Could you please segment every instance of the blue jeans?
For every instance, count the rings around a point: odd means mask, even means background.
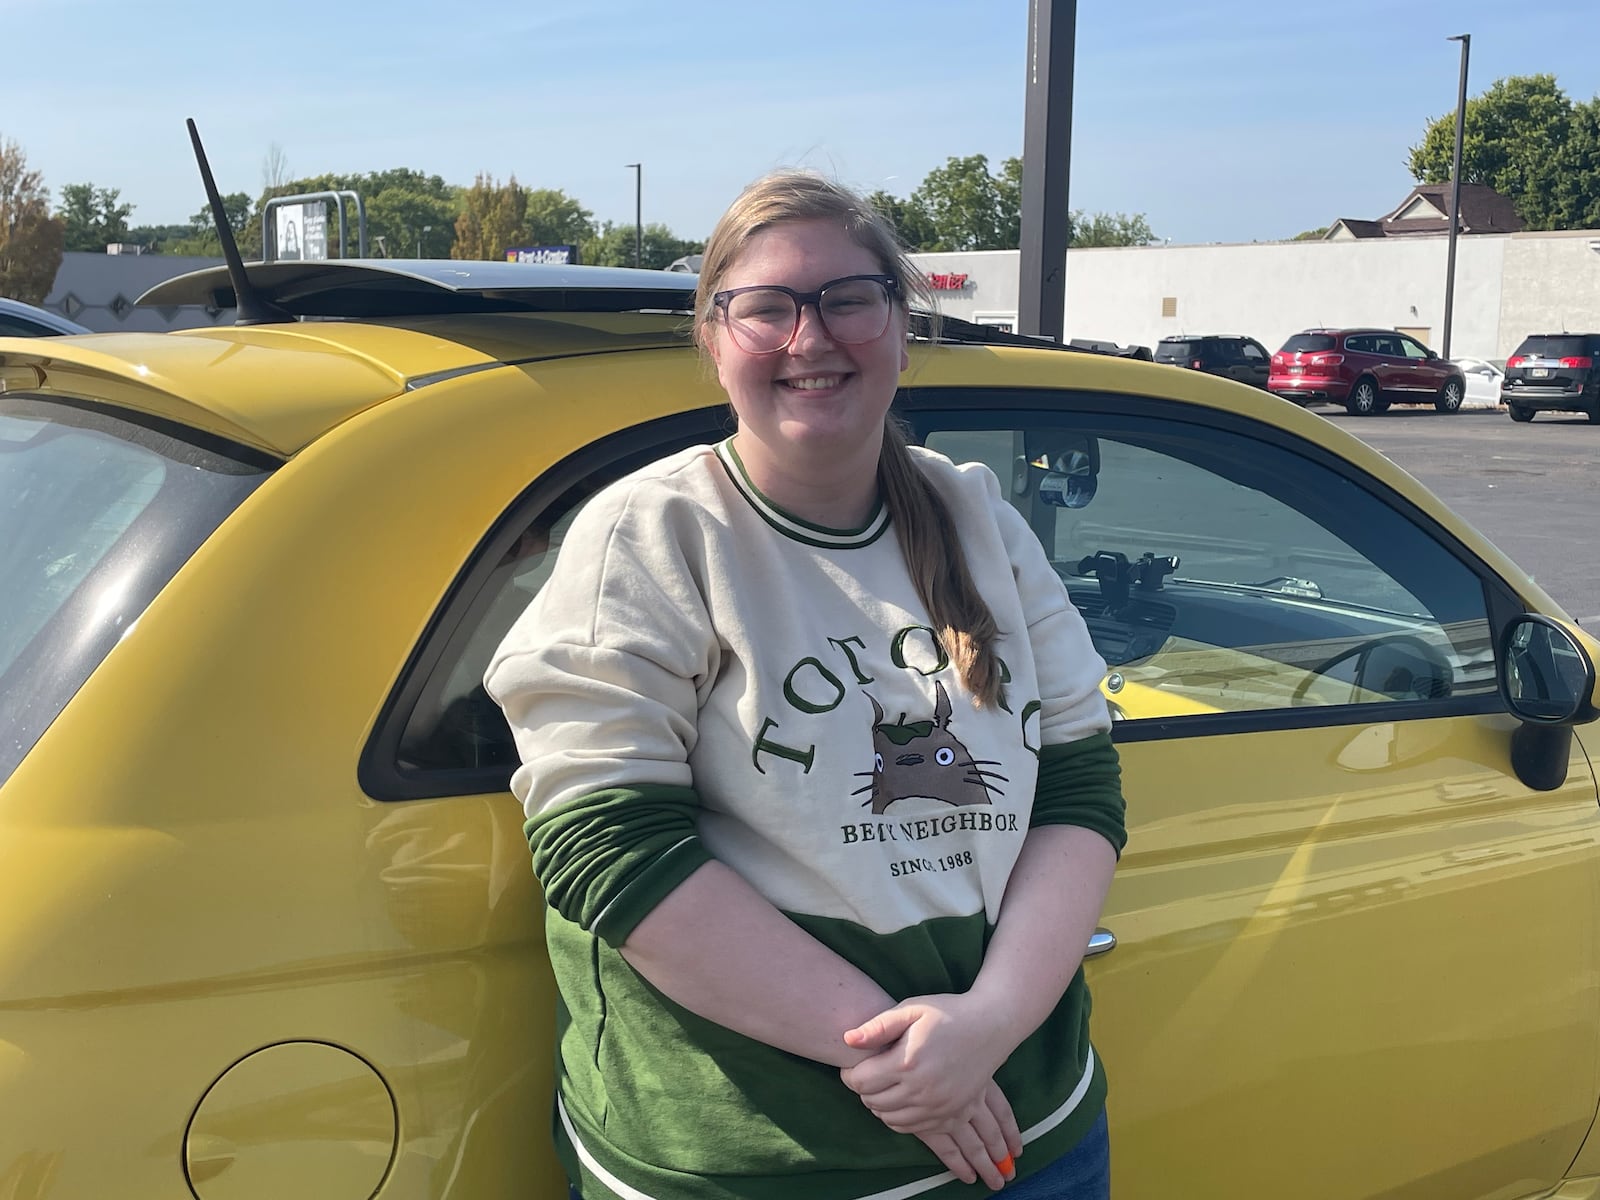
[[[1003,1200],[1110,1200],[1110,1172],[1108,1122],[1103,1109],[1097,1120],[1076,1145],[1048,1166],[1020,1181],[1006,1186],[998,1195]],[[583,1200],[576,1187],[570,1187],[570,1200]]]
[[[995,1194],[1001,1200],[1110,1200],[1110,1160],[1107,1116],[1103,1110],[1096,1122],[1077,1144],[1054,1162]]]

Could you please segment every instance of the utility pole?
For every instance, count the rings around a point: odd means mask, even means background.
[[[1020,245],[1018,332],[1064,339],[1066,263],[1070,222],[1068,205],[1077,0],[1030,0],[1026,74],[1026,90]]]
[[[636,240],[635,267],[642,267],[642,163],[626,164],[626,169],[633,169],[636,174]]]
[[[1468,70],[1471,34],[1454,35],[1446,40],[1461,42],[1459,90],[1456,117],[1447,257],[1447,273],[1441,353],[1445,359],[1451,358],[1451,338],[1457,241],[1460,222],[1459,216],[1465,105],[1467,101]]]

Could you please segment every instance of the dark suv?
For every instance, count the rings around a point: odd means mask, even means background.
[[[1442,413],[1458,412],[1465,393],[1465,380],[1460,368],[1410,336],[1391,329],[1313,329],[1291,336],[1272,358],[1268,389],[1273,393],[1301,404],[1322,401],[1343,405],[1352,415],[1371,415],[1384,412],[1393,404],[1431,404]]]
[[[1507,362],[1500,398],[1507,407],[1513,421],[1529,422],[1537,411],[1584,412],[1591,423],[1600,423],[1600,334],[1588,333],[1533,334],[1525,338]]]
[[[1262,344],[1245,335],[1179,335],[1162,338],[1155,348],[1154,357],[1155,362],[1181,366],[1233,379],[1262,388],[1267,388],[1269,372],[1269,355]]]

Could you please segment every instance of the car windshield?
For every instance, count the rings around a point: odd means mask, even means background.
[[[1164,340],[1158,343],[1155,352],[1155,360],[1160,361],[1175,361],[1187,359],[1198,352],[1197,344],[1186,341],[1170,341]]]
[[[1283,345],[1282,352],[1286,353],[1303,352],[1316,352],[1329,350],[1335,348],[1336,340],[1333,336],[1324,334],[1304,334],[1292,335]]]
[[[1517,352],[1517,356],[1549,358],[1576,357],[1585,355],[1585,339],[1581,336],[1542,336],[1526,338]]]
[[[199,545],[267,475],[271,462],[244,450],[233,456],[95,409],[15,396],[0,397],[0,785],[5,781],[73,695]]]

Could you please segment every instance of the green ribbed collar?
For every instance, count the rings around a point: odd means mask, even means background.
[[[790,539],[814,547],[828,549],[853,549],[872,545],[888,528],[890,523],[887,511],[880,498],[865,525],[857,529],[835,529],[809,522],[785,510],[771,501],[756,487],[734,448],[731,437],[714,447],[718,457],[738,491],[765,522]]]

